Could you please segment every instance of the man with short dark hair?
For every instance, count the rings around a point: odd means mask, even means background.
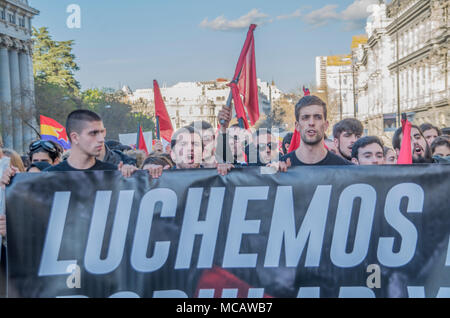
[[[200,168],[202,162],[202,158],[203,148],[202,139],[200,133],[193,127],[189,126],[185,126],[176,131],[173,135],[171,141],[171,157],[174,162],[177,169],[191,169]]]
[[[384,150],[384,146],[382,142],[378,137],[374,136],[367,136],[359,139],[353,144],[352,151],[352,162],[357,165],[381,165],[385,163]]]
[[[423,123],[425,124],[420,125],[420,130],[421,130],[424,137],[430,147],[431,147],[432,142],[439,136],[443,135],[442,134],[439,128],[432,125],[433,124],[427,123]]]
[[[203,148],[202,139],[199,132],[191,126],[186,126],[179,129],[172,135],[171,144],[171,157],[175,165],[172,169],[192,169],[201,168]],[[149,164],[145,167],[153,178],[160,178],[164,169],[163,165]]]
[[[298,149],[282,157],[280,161],[287,162],[284,166],[281,162],[278,170],[285,171],[291,165],[295,166],[300,165],[351,165],[351,163],[327,150],[324,145],[324,136],[329,124],[327,120],[327,111],[326,104],[319,98],[312,95],[302,97],[295,107],[295,117],[296,115],[295,129],[300,133],[301,141],[300,145]]]
[[[69,157],[58,165],[52,166],[44,170],[48,172],[57,171],[81,171],[104,170],[119,170],[124,177],[129,177],[138,169],[130,165],[125,165],[121,162],[118,166],[109,163],[105,163],[95,158],[99,155],[104,144],[104,139],[106,132],[101,119],[99,115],[91,111],[82,109],[71,112],[68,116],[66,126],[68,137],[71,143],[71,149]],[[3,173],[0,184],[3,187],[9,184],[11,179],[18,171],[16,167],[8,167]]]
[[[415,125],[411,125],[411,140],[412,162],[415,163],[431,163],[432,161],[430,148],[423,135],[419,127]],[[397,158],[399,156],[402,140],[402,129],[400,126],[395,132],[392,139],[392,143],[393,147],[397,154]]]
[[[97,170],[117,170],[117,166],[109,163],[106,163],[96,159],[100,154],[104,145],[106,130],[99,115],[89,110],[82,109],[71,112],[67,117],[66,126],[68,137],[71,143],[71,149],[69,157],[61,163],[44,171],[74,171]]]
[[[363,132],[363,127],[362,123],[358,120],[354,118],[347,118],[342,120],[334,125],[333,130],[334,142],[338,151],[338,155],[350,161],[352,157],[351,156],[352,147],[355,142],[362,136]]]

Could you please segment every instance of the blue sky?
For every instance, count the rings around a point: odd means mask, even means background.
[[[315,82],[315,56],[350,53],[351,35],[363,34],[368,5],[379,0],[327,0],[308,1],[282,0],[278,1],[254,0],[127,0],[29,0],[29,4],[40,11],[40,15],[33,19],[34,27],[46,26],[55,40],[75,40],[74,50],[80,70],[75,74],[83,88],[106,87],[116,88],[127,83],[132,89],[151,87],[153,78],[170,86],[180,81],[203,81],[232,76],[249,24],[256,23],[255,38],[258,77],[268,81],[274,79],[278,87],[285,91],[291,91],[302,85]],[[70,4],[77,4],[81,9],[81,29],[69,29],[65,22],[70,14],[65,11]]]

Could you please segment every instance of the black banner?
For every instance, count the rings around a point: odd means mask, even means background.
[[[294,297],[450,297],[450,198],[450,165],[420,165],[415,166],[317,167],[295,167],[286,173],[262,174],[259,168],[236,169],[225,177],[218,176],[216,170],[192,170],[166,171],[159,180],[151,180],[146,172],[140,171],[127,180],[117,172],[84,172],[18,174],[7,189],[8,261],[9,297]]]

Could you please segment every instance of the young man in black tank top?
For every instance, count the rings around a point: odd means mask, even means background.
[[[324,141],[325,132],[328,128],[329,124],[327,120],[327,113],[326,104],[318,97],[310,95],[302,98],[295,107],[295,113],[296,119],[295,128],[300,134],[301,138],[301,142],[298,149],[282,157],[278,167],[280,171],[286,171],[288,167],[292,166],[307,165],[351,165],[351,163],[329,151],[325,148]]]

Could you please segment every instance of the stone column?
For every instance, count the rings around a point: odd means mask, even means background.
[[[15,49],[9,51],[10,76],[11,86],[12,107],[13,127],[13,149],[22,154],[23,150],[23,141],[22,120],[23,115],[24,117],[24,112],[22,109],[21,91],[20,74],[18,55],[18,51]]]
[[[31,126],[35,128],[38,131],[40,131],[40,128],[37,122],[36,117],[35,93],[34,78],[33,68],[32,51],[33,49],[31,44],[28,45],[28,50],[29,54],[27,54],[28,62],[28,68],[29,84],[31,95],[31,100],[30,98],[31,106],[31,118],[30,122]],[[31,129],[31,139],[33,140],[38,139],[39,136],[36,134],[35,130]]]
[[[31,120],[33,118],[32,105],[32,97],[33,99],[32,91],[30,87],[30,78],[28,60],[29,62],[28,54],[25,52],[19,52],[19,61],[20,77],[22,96],[22,102],[24,111],[23,126],[23,142],[25,149],[33,139],[33,135],[31,127],[28,125],[32,125]]]
[[[12,126],[11,103],[11,91],[10,80],[9,59],[8,48],[4,46],[0,48],[0,98],[1,116],[2,132],[2,136],[4,147],[10,148],[13,147]]]

